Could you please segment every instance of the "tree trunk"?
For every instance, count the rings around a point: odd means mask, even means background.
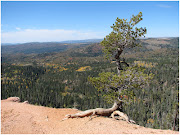
[[[118,75],[120,76],[120,70],[123,70],[122,65],[121,67],[120,56],[122,54],[123,50],[119,48],[118,47],[117,52],[115,56],[117,68]]]
[[[127,121],[129,123],[135,123],[134,121],[129,119],[129,117],[125,114],[117,110],[122,104],[122,102],[114,102],[114,104],[111,108],[107,109],[101,108],[92,109],[84,111],[74,114],[70,114],[66,115],[64,119],[61,121],[63,121],[70,118],[76,118],[81,117],[79,118],[90,116],[90,117],[95,115],[104,116],[109,116],[107,117],[111,116],[112,118],[119,119],[123,119]],[[119,117],[115,117],[115,115],[119,115]]]
[[[106,116],[110,116],[112,112],[113,112],[119,108],[121,104],[121,102],[117,103],[118,102],[114,102],[114,105],[110,108],[109,109],[99,108],[87,110],[79,113],[66,115],[67,118],[73,118],[82,117],[97,115]]]
[[[174,118],[172,130],[174,131],[175,129],[176,124],[176,120],[178,112],[178,110],[177,112],[178,108],[177,106],[176,109],[177,107],[176,112],[176,113]]]

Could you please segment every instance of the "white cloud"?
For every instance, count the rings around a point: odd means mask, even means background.
[[[161,4],[156,6],[159,6],[157,7],[166,8],[172,8],[172,6]]]
[[[1,39],[2,43],[17,43],[34,42],[46,42],[57,41],[74,40],[92,39],[95,38],[103,38],[105,35],[105,33],[89,31],[83,32],[85,31],[72,30],[68,30],[58,29],[54,30],[42,29],[27,29],[23,30],[19,28],[15,28],[19,31],[11,32],[2,32],[2,34]]]
[[[21,28],[17,27],[16,26],[16,30],[21,30]]]

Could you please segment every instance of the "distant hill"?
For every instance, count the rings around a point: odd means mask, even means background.
[[[103,40],[101,39],[90,39],[86,40],[71,40],[59,42],[32,42],[19,44],[3,43],[1,44],[2,48],[2,53],[8,54],[17,53],[31,54],[33,53],[37,54],[42,53],[61,52],[66,50],[70,48],[77,48],[81,47],[94,43],[98,43]]]
[[[57,52],[61,52],[66,50],[70,48],[76,48],[88,45],[90,44],[84,43],[77,43],[71,44],[65,43],[49,42],[42,42],[44,43],[36,42],[30,42],[32,43],[27,43],[15,45],[2,46],[1,50],[2,52],[2,54],[6,54],[19,53],[29,54],[36,53],[34,54],[46,53]]]
[[[5,46],[12,45],[18,45],[20,43],[1,43],[1,46]]]
[[[89,39],[85,40],[73,40],[63,41],[59,43],[98,43],[102,41],[104,39]]]
[[[21,43],[1,43],[1,46],[14,45],[28,44],[31,43],[31,44],[36,43],[66,43],[70,44],[79,43],[98,43],[102,41],[104,39],[88,39],[84,40],[71,40],[56,42],[35,42]]]
[[[179,48],[179,38],[148,38],[144,39],[141,39],[140,42],[142,47],[130,49],[127,49],[123,52],[128,53],[134,53],[138,51],[139,52],[153,51],[158,49],[167,48]],[[99,56],[103,54],[102,49],[102,45],[101,47],[100,43],[96,43],[92,44],[85,46],[74,49],[69,49],[64,52],[64,55],[67,55],[71,57],[94,57]]]
[[[14,54],[18,53],[25,54],[37,54],[46,53],[61,52],[65,52],[71,56],[71,57],[76,56],[98,56],[102,54],[102,48],[99,43],[100,43],[101,39],[90,39],[88,40],[77,40],[58,42],[34,42],[21,44],[13,45],[6,45],[1,47],[2,54]],[[178,37],[176,38],[151,38],[141,39],[140,41],[143,47],[139,49],[142,51],[153,50],[155,50],[163,48],[178,48],[179,46],[179,39]]]

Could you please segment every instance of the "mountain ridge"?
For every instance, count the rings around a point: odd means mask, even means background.
[[[45,42],[32,42],[18,43],[1,43],[1,46],[15,45],[19,45],[33,43],[31,44],[36,43],[96,43],[101,41],[104,39],[87,39],[83,40],[69,40],[61,41],[57,42],[59,41]]]
[[[79,50],[76,48],[81,48],[92,45],[99,44],[101,40],[99,39],[93,39],[91,40],[76,40],[72,42],[71,41],[55,42],[33,42],[21,44],[14,45],[10,45],[2,46],[2,54],[22,53],[25,54],[33,54],[33,53],[37,54],[44,53],[61,52],[68,51],[66,50],[72,49],[76,52]],[[160,48],[166,47],[168,46],[178,48],[179,46],[180,45],[176,43],[179,42],[179,38],[168,38],[164,39],[160,38],[145,38],[147,39],[142,39],[140,40],[143,45],[148,45],[149,49]],[[95,45],[98,49],[97,50],[99,50],[99,46]],[[95,48],[93,49],[96,50]],[[85,50],[87,51],[86,48]],[[82,52],[77,52],[80,53]],[[95,55],[97,55],[96,53]]]

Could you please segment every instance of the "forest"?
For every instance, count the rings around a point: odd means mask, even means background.
[[[105,71],[112,72],[110,71],[117,72],[115,62],[113,59],[109,60],[105,59],[103,55],[101,46],[97,43],[80,43],[76,48],[69,47],[64,50],[60,48],[58,53],[53,50],[57,50],[58,45],[54,48],[49,49],[47,48],[43,51],[31,49],[27,54],[27,49],[22,50],[19,52],[5,53],[4,50],[9,50],[3,45],[1,60],[1,99],[5,99],[12,96],[17,96],[23,101],[28,100],[30,104],[45,106],[56,108],[75,108],[82,110],[97,108],[107,108],[113,105],[106,102],[103,97],[103,93],[96,90],[88,80],[88,77],[96,77],[100,73]],[[133,102],[128,103],[122,110],[124,112],[139,125],[152,128],[161,129],[170,129],[179,130],[179,38],[169,38],[165,39],[151,38],[146,39],[142,39],[141,42],[142,47],[134,49],[127,49],[122,55],[123,57],[129,65],[133,65],[144,69],[147,74],[153,73],[154,77],[150,84],[143,89],[136,92],[136,97],[134,97]],[[16,48],[16,45],[12,46]]]

